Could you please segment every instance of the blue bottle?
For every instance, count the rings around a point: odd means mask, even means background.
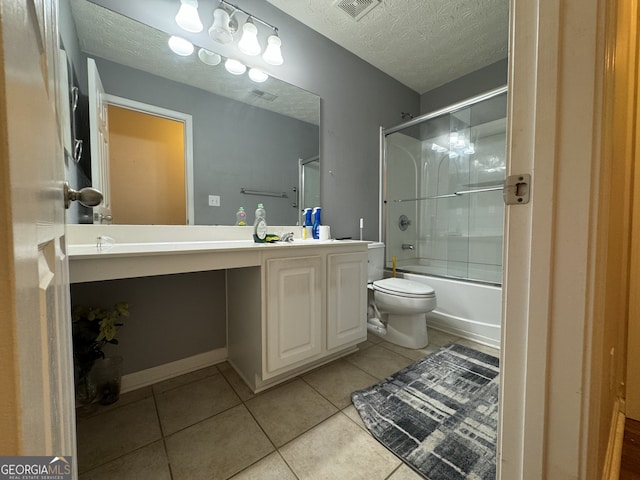
[[[305,208],[304,211],[303,237],[303,239],[312,239],[312,228],[313,224],[312,219],[312,208]]]
[[[313,220],[312,235],[314,239],[319,239],[319,227],[321,224],[321,207],[314,207],[313,210]]]

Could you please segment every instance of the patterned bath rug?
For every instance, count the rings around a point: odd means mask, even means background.
[[[409,366],[370,388],[354,392],[352,400],[364,423],[374,437],[420,474],[430,480],[494,480],[496,476],[496,450],[499,378],[499,359],[495,357],[461,345],[451,344]]]

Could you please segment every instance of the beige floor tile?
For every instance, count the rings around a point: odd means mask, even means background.
[[[248,408],[274,444],[279,447],[326,419],[337,411],[336,407],[299,378],[291,382],[263,393],[245,403]]]
[[[371,375],[379,379],[383,379],[411,364],[412,360],[389,350],[380,345],[375,346],[365,350],[346,357],[347,360]]]
[[[264,434],[244,405],[240,405],[169,436],[165,440],[174,480],[226,479],[239,472],[274,451],[273,445]]]
[[[390,476],[388,480],[423,480],[424,478],[423,476],[417,473],[410,467],[405,464],[403,464]]]
[[[242,401],[245,401],[256,396],[249,388],[242,378],[238,374],[234,368],[227,362],[224,362],[218,365],[218,367],[221,372],[239,397],[240,397]]]
[[[357,480],[362,479],[371,480],[386,479],[398,466],[401,462],[396,457],[372,437],[366,433],[343,414],[339,413],[283,447],[280,451],[284,459],[290,466],[299,479],[304,480],[337,479]]]
[[[120,395],[118,401],[109,405],[103,405],[96,403],[79,408],[76,411],[76,415],[80,417],[86,417],[107,412],[138,401],[153,396],[152,386],[148,386],[125,393]]]
[[[169,435],[239,404],[240,400],[221,373],[218,372],[214,375],[205,377],[201,379],[156,395],[157,407],[164,435]]]
[[[385,342],[380,343],[379,345],[403,356],[409,358],[413,361],[419,360],[423,358],[427,355],[433,353],[442,347],[438,345],[433,344],[430,342],[425,348],[419,349],[411,349],[407,348],[384,341]]]
[[[429,343],[433,345],[442,346],[450,343],[454,343],[461,338],[458,336],[437,330],[432,328],[428,328],[428,335]]]
[[[157,383],[153,385],[153,391],[157,394],[185,385],[212,375],[218,374],[219,372],[216,366],[210,366],[182,375]]]
[[[373,344],[375,344],[379,343],[383,341],[383,338],[377,335],[376,335],[369,332],[367,334],[367,341]]]
[[[473,348],[477,350],[499,358],[500,354],[500,350],[495,348],[474,342],[470,340],[460,339],[454,343]]]
[[[373,343],[368,341],[364,341],[364,342],[358,344],[357,346],[358,350],[360,350],[361,351],[371,347],[377,344],[378,343]]]
[[[79,476],[80,480],[130,480],[148,479],[159,480],[171,480],[171,476],[168,461],[162,441],[158,441],[144,447]]]
[[[337,407],[341,409],[351,404],[351,394],[355,391],[375,384],[378,380],[354,365],[344,360],[340,359],[313,371],[301,377],[327,399]]]
[[[343,415],[344,414],[357,424],[361,428],[368,433],[369,432],[358,412],[354,406],[350,405],[342,410]]]
[[[153,398],[149,397],[119,408],[86,418],[79,418],[77,424],[77,440],[79,471],[81,473],[108,462],[134,450],[160,439],[161,433]]]
[[[242,472],[232,478],[232,480],[297,480],[297,478],[283,460],[279,453],[274,452]]]

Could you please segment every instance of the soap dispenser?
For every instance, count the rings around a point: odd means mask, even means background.
[[[254,230],[253,237],[255,242],[260,243],[264,243],[267,235],[266,212],[264,208],[262,203],[259,203],[255,213]]]

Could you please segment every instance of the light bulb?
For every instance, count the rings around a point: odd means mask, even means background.
[[[458,132],[451,132],[449,139],[449,144],[452,145],[456,145],[458,141]]]
[[[180,37],[173,36],[169,39],[168,43],[171,50],[178,55],[183,56],[188,56],[192,54],[194,50],[194,46],[188,41]]]
[[[240,75],[245,73],[247,67],[243,64],[237,60],[229,58],[225,63],[225,69],[230,73],[236,75]]]
[[[198,4],[197,0],[181,0],[181,6],[175,18],[177,24],[183,29],[189,32],[197,33],[203,31],[203,25],[200,20],[197,9],[198,8]]]
[[[268,74],[267,74],[261,70],[255,68],[251,68],[249,71],[248,75],[252,81],[253,81],[257,83],[261,83],[265,81],[269,78]]]
[[[213,11],[214,21],[208,32],[210,37],[215,41],[222,44],[232,43],[233,38],[229,26],[230,18],[229,13],[223,9],[219,8]]]
[[[257,35],[258,31],[250,16],[242,28],[243,32],[241,39],[238,43],[238,47],[240,51],[248,55],[253,56],[257,55],[261,52],[261,48],[259,43],[257,39]]]
[[[263,58],[266,63],[277,66],[282,65],[284,61],[281,52],[281,41],[276,32],[276,34],[269,36],[267,40],[268,44],[263,55]]]
[[[218,65],[221,61],[221,56],[218,54],[210,51],[203,48],[200,48],[198,52],[198,56],[201,61],[206,64],[213,66]]]

